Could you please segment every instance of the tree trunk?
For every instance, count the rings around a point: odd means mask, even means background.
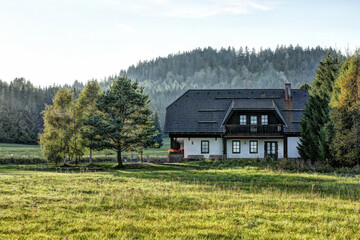
[[[141,150],[141,164],[143,161],[143,150]]]
[[[118,150],[117,152],[117,156],[118,166],[116,167],[121,167],[119,168],[123,167],[123,165],[121,157],[121,150]]]

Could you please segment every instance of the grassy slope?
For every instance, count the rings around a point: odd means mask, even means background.
[[[345,177],[332,175],[297,173],[279,173],[264,169],[237,165],[217,167],[212,163],[210,168],[204,164],[188,164],[164,166],[147,164],[138,166],[142,168],[129,168],[117,171],[110,169],[102,172],[78,173],[27,171],[18,170],[13,166],[0,166],[0,239],[19,238],[85,238],[98,239],[111,238],[126,239],[139,238],[170,239],[217,238],[284,239],[360,239],[360,179],[356,177]]]
[[[0,143],[0,158],[42,158],[40,146],[38,145],[34,145],[12,144],[6,144]],[[160,148],[146,149],[144,152],[144,157],[150,156],[154,157],[159,156],[167,156],[167,151],[170,147],[170,142],[168,138],[164,140],[164,145]],[[104,150],[106,151],[96,152],[93,154],[97,157],[108,156],[112,156],[115,158],[115,151]],[[126,154],[129,156],[132,153],[123,153]],[[134,155],[140,155],[139,153]]]

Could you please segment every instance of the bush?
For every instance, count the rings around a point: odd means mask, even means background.
[[[44,159],[38,158],[0,158],[0,164],[35,164],[46,163],[48,162]]]

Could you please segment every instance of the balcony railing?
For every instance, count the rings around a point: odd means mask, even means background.
[[[247,125],[231,124],[227,124],[229,125],[225,125],[227,134],[234,134],[239,135],[237,134],[252,135],[278,135],[282,134],[283,130],[283,125],[279,124],[259,125]]]

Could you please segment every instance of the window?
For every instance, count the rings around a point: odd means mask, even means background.
[[[277,158],[277,142],[265,142],[265,156],[268,156],[272,157],[276,156]]]
[[[250,120],[252,121],[250,121],[251,125],[257,125],[257,116],[251,116]]]
[[[232,153],[240,153],[240,141],[232,141]]]
[[[201,153],[209,153],[209,141],[201,141]]]
[[[250,153],[258,153],[258,141],[250,141]]]
[[[261,121],[262,125],[268,125],[268,115],[261,115]]]
[[[247,123],[246,119],[246,115],[240,115],[240,125],[246,125],[246,121]]]
[[[257,116],[251,116],[250,119],[250,124],[254,126],[252,126],[250,127],[250,131],[253,132],[257,132]]]

